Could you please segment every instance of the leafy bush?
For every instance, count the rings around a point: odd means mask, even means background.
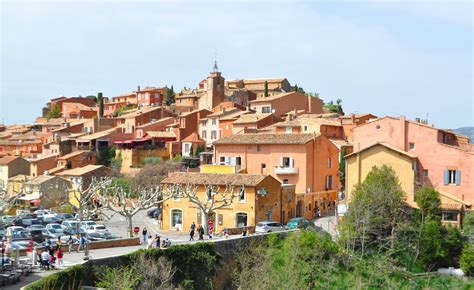
[[[24,288],[27,290],[46,290],[53,289],[57,290],[80,289],[84,285],[89,284],[90,278],[90,272],[85,265],[74,265],[62,271],[52,274],[32,283]]]
[[[110,267],[96,267],[95,269],[97,277],[100,281],[96,283],[96,287],[99,287],[109,289],[132,289],[137,286],[140,280],[140,277],[133,268],[129,266],[116,268]]]
[[[469,243],[464,246],[460,259],[460,266],[464,273],[469,276],[474,276],[474,248],[472,244]]]

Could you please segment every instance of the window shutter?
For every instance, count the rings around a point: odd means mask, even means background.
[[[329,188],[334,189],[334,179],[332,175],[331,178],[331,187]]]
[[[229,163],[229,157],[225,157],[225,165],[228,165]]]
[[[461,172],[460,170],[456,170],[456,174],[455,181],[456,179],[456,184],[458,187],[461,183]]]
[[[235,166],[236,164],[236,158],[235,157],[231,157],[230,159],[231,165]]]
[[[449,172],[450,171],[446,170],[444,172],[444,185],[448,185],[449,183]]]
[[[280,157],[279,162],[279,166],[282,167],[283,167],[283,157]]]
[[[290,160],[290,164],[291,168],[294,168],[294,160],[292,157]]]

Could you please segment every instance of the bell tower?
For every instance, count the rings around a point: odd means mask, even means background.
[[[213,70],[210,74],[207,79],[207,87],[208,89],[206,95],[206,105],[207,109],[211,109],[218,105],[223,101],[225,92],[225,79],[221,76],[221,72],[218,71],[217,61],[214,62]]]

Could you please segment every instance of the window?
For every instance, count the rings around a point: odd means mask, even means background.
[[[270,113],[270,109],[272,108],[268,107],[262,107],[262,113]]]
[[[446,185],[451,184],[460,185],[461,181],[461,171],[459,170],[445,170],[444,175],[444,184]]]
[[[216,118],[212,118],[212,125],[216,125]]]
[[[332,175],[330,176],[326,176],[326,190],[330,190],[333,189],[333,177]]]
[[[171,227],[178,227],[182,226],[182,210],[178,209],[173,209],[171,212]]]
[[[376,125],[376,129],[380,129],[381,128],[380,125]]]
[[[226,130],[229,130],[229,125],[227,125],[225,126]]]
[[[423,171],[423,175],[426,177],[428,177],[429,173],[430,172],[426,169],[424,170]]]
[[[271,221],[272,217],[272,213],[271,211],[267,211],[266,213],[265,211],[265,220],[267,221]]]
[[[261,166],[261,174],[263,174],[264,173],[266,168],[266,164],[264,163],[262,163]]]
[[[238,200],[240,202],[245,202],[245,188],[243,187],[241,187],[239,191]]]
[[[285,130],[286,133],[292,133],[292,127],[287,126]]]
[[[294,159],[290,157],[281,157],[280,160],[280,167],[288,167],[293,168],[294,166]]]
[[[290,190],[288,193],[287,200],[288,198],[288,202],[291,202],[292,200],[292,193]]]
[[[219,225],[223,225],[223,214],[218,214],[218,223]]]
[[[189,145],[190,144],[185,144],[185,153],[189,153],[190,148]]]
[[[442,221],[457,221],[458,212],[454,211],[442,211]]]
[[[239,167],[241,166],[241,157],[239,156],[240,157],[236,157],[236,160],[235,165]]]
[[[239,227],[246,227],[247,225],[247,214],[245,213],[237,213],[236,216],[236,226]]]
[[[308,131],[308,126],[306,125],[303,126],[303,131],[306,132]]]
[[[328,157],[328,165],[327,163],[328,168],[332,168],[332,158],[330,157]]]
[[[221,165],[225,164],[226,160],[226,157],[224,156],[220,156],[220,163]]]
[[[409,144],[409,150],[414,150],[415,148],[415,143],[411,142]]]
[[[207,134],[206,130],[203,130],[201,135],[202,137],[203,138],[207,138]]]
[[[311,208],[312,204],[310,203],[308,203],[308,211],[311,211]]]
[[[258,144],[256,149],[258,153],[259,151],[260,153],[261,149],[260,144],[259,146]]]
[[[287,179],[283,179],[283,184],[289,184],[289,180]]]
[[[211,130],[211,139],[216,139],[217,135],[217,133],[214,129],[212,132]]]

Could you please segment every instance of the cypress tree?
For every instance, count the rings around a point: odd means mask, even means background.
[[[264,97],[268,97],[268,81],[265,81],[264,86]]]
[[[97,97],[99,104],[99,116],[102,117],[104,116],[104,104],[103,95],[100,91],[98,94],[98,99]]]

